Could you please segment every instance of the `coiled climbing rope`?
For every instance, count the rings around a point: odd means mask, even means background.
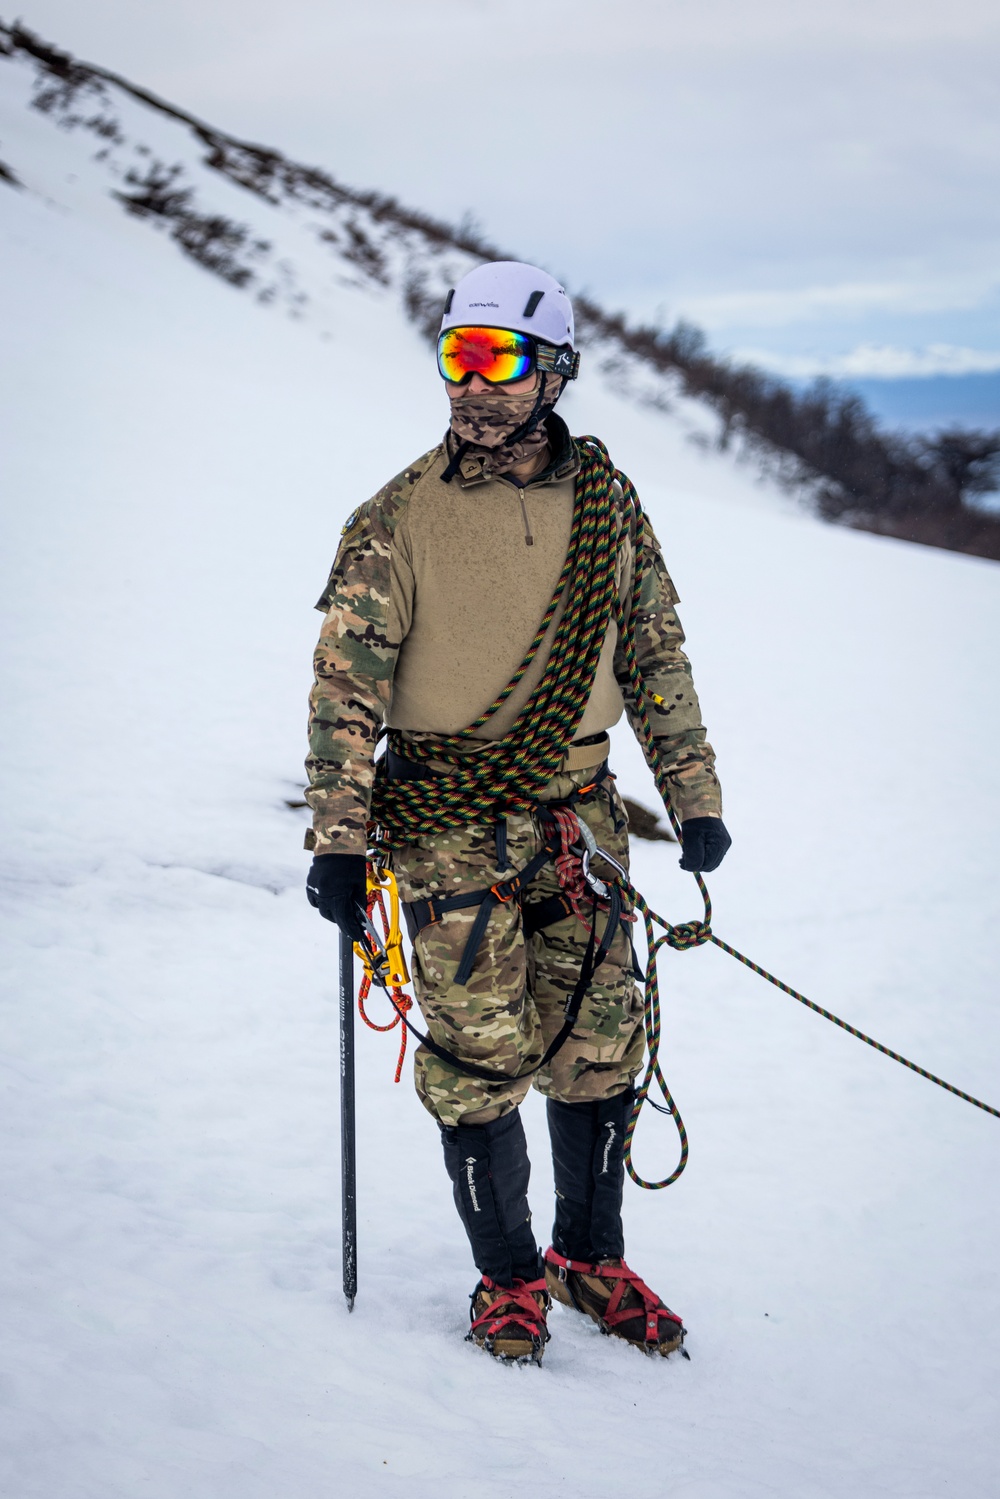
[[[656,784],[679,843],[681,832],[646,706],[648,694],[637,662],[636,627],[642,583],[648,563],[647,524],[638,495],[628,477],[615,468],[604,445],[593,436],[575,439],[581,462],[567,559],[548,608],[514,676],[484,713],[457,736],[427,742],[390,735],[390,745],[409,760],[444,762],[450,773],[416,781],[394,780],[377,773],[370,810],[377,844],[386,851],[456,827],[496,820],[512,810],[532,810],[545,786],[558,771],[587,704],[599,656],[612,618],[617,624],[631,691],[631,703]],[[656,913],[628,880],[617,874],[614,879],[624,897],[642,916],[647,946],[644,1005],[647,1063],[626,1132],[624,1164],[634,1183],[654,1191],[676,1182],[687,1164],[689,1149],[685,1126],[659,1065],[661,1023],[657,957],[663,945],[682,952],[711,942],[795,1000],[886,1056],[966,1102],[1000,1119],[1000,1111],[915,1064],[804,996],[718,937],[711,929],[712,903],[702,874],[694,874],[704,907],[702,919],[674,925]],[[631,1144],[644,1102],[672,1116],[679,1135],[681,1153],[675,1170],[660,1181],[645,1180],[634,1169]],[[479,742],[471,755],[468,741],[503,706],[530,667],[560,608],[561,612],[543,675],[506,736]],[[634,539],[634,571],[628,612],[621,601],[616,572],[620,519],[618,493],[631,513]],[[649,1095],[654,1082],[664,1102],[658,1105]]]
[[[511,810],[530,810],[559,768],[586,707],[598,661],[618,597],[616,577],[618,515],[606,451],[585,438],[579,442],[581,461],[567,558],[548,609],[513,678],[485,712],[461,734],[429,743],[390,736],[390,745],[412,761],[441,760],[450,766],[449,774],[420,781],[391,780],[377,774],[370,815],[378,826],[381,846],[392,849],[453,828],[495,820]],[[529,669],[561,605],[562,609],[544,673],[508,733],[495,740],[478,741],[472,754],[468,741],[504,704]]]

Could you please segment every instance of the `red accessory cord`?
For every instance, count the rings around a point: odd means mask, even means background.
[[[399,1083],[406,1054],[407,1034],[406,1026],[402,1024],[402,1018],[412,1007],[413,1001],[397,984],[392,987],[391,996],[395,1011],[392,1019],[386,1025],[380,1025],[370,1019],[364,1007],[371,989],[371,978],[364,972],[359,986],[358,1003],[359,1012],[364,1023],[374,1031],[389,1032],[398,1024],[401,1028],[401,1043],[394,1078],[394,1083]],[[377,905],[383,926],[383,932],[387,935],[391,927],[385,908],[383,893],[380,889],[373,889],[368,892],[367,909],[369,919],[374,921],[374,910]]]

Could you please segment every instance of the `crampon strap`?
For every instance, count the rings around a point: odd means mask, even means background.
[[[609,1329],[643,1314],[645,1322],[645,1343],[658,1345],[661,1341],[660,1321],[665,1320],[674,1326],[683,1329],[682,1319],[667,1308],[643,1281],[623,1261],[618,1265],[599,1262],[584,1262],[563,1257],[550,1247],[545,1254],[546,1263],[555,1267],[561,1281],[565,1282],[569,1272],[617,1282],[602,1316],[603,1322]],[[630,1285],[641,1298],[643,1306],[620,1307],[626,1291]]]
[[[545,1341],[547,1337],[544,1314],[532,1293],[548,1293],[544,1278],[528,1282],[516,1281],[513,1288],[502,1287],[484,1274],[481,1278],[482,1289],[494,1296],[484,1311],[472,1319],[470,1333],[483,1329],[487,1338],[493,1338],[508,1326],[514,1326],[532,1339]]]

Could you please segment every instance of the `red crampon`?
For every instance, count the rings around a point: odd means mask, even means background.
[[[545,1346],[550,1336],[546,1324],[549,1296],[544,1278],[531,1281],[515,1280],[513,1288],[501,1286],[484,1274],[471,1297],[471,1324],[467,1339],[478,1344],[493,1356],[503,1361],[540,1363]],[[477,1302],[481,1299],[486,1302],[477,1312]]]
[[[622,1259],[593,1262],[575,1260],[562,1256],[551,1247],[545,1253],[546,1283],[555,1298],[587,1315],[598,1324],[603,1332],[619,1337],[648,1353],[665,1355],[682,1346],[685,1330],[682,1322]],[[613,1284],[608,1297],[596,1294],[582,1277]],[[633,1330],[625,1327],[628,1322],[635,1324]],[[639,1326],[641,1321],[643,1330],[640,1337]]]

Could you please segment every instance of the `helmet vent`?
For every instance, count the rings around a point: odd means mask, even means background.
[[[544,295],[544,290],[536,290],[531,293],[526,304],[522,315],[526,318],[531,318],[534,314],[538,306]]]
[[[452,288],[448,292],[443,311],[443,315],[446,316],[450,313],[456,289]]]

